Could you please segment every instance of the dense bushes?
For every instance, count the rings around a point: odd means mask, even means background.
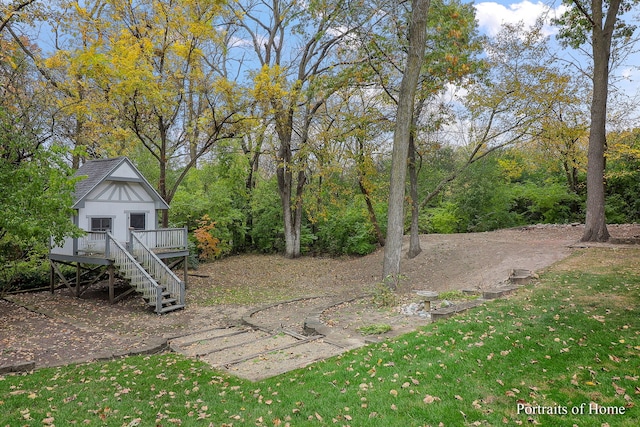
[[[551,163],[531,165],[525,154],[504,149],[468,167],[421,211],[419,223],[421,233],[477,232],[536,223],[570,223],[584,220],[584,190],[579,194],[571,190],[560,167]],[[211,234],[220,241],[220,256],[242,251],[284,252],[284,236],[281,206],[275,178],[262,176],[251,190],[245,184],[246,165],[241,155],[226,154],[222,162],[213,161],[191,172],[172,201],[171,222],[176,225],[187,225],[192,231],[205,214],[216,222]],[[301,244],[302,253],[318,253],[334,255],[363,255],[376,250],[378,244],[363,195],[359,192],[354,172],[347,169],[338,173],[325,175],[320,183],[311,176],[305,197]],[[634,196],[640,188],[639,181],[633,172],[610,179],[608,212],[611,222],[638,220],[640,204]],[[456,167],[456,150],[446,149],[437,154],[437,161],[425,163],[419,175],[419,187],[422,198]],[[375,192],[371,198],[378,222],[384,227],[386,223],[386,170],[384,163],[377,173]],[[584,173],[580,173],[578,187],[584,189]],[[617,167],[628,168],[629,163]]]
[[[584,164],[572,177],[576,180],[570,184],[560,161],[515,147],[496,152],[465,169],[421,210],[419,219],[420,233],[443,233],[476,232],[536,223],[568,223],[584,221],[585,181]],[[192,260],[194,266],[204,249],[199,249],[193,231],[202,226],[202,218],[210,217],[205,231],[207,243],[215,242],[215,250],[207,252],[210,256],[221,257],[236,253],[251,251],[267,253],[283,252],[285,244],[282,209],[275,176],[262,172],[255,181],[248,183],[248,159],[237,149],[222,147],[209,161],[203,162],[186,176],[171,202],[170,226],[187,226],[192,232],[191,247],[196,253]],[[346,167],[309,175],[303,203],[304,208],[301,244],[302,254],[363,255],[372,252],[379,246],[369,210],[358,183],[357,171]],[[609,223],[640,222],[640,141],[633,133],[615,141],[608,163],[606,212]],[[43,243],[12,246],[5,240],[0,248],[0,257],[4,260],[0,288],[46,285],[48,281],[48,267],[42,263],[46,249]],[[464,151],[446,147],[424,155],[418,179],[420,198],[424,197],[464,161]],[[378,163],[366,172],[371,175],[366,177],[371,205],[383,234],[386,223],[386,194],[388,183],[388,164],[378,159]],[[34,253],[24,256],[21,252],[30,247],[34,249]],[[142,169],[149,168],[143,157]],[[407,231],[410,212],[407,207]],[[149,180],[155,180],[152,171]]]
[[[367,218],[367,212],[361,197],[356,197],[346,206],[341,208],[336,206],[332,207],[324,218],[318,221],[316,234],[317,240],[314,245],[314,250],[335,255],[343,255],[347,254],[364,255],[370,253],[376,249],[376,241],[371,223]]]

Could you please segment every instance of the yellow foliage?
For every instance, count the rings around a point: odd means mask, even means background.
[[[286,88],[286,79],[282,67],[275,65],[270,67],[265,64],[254,78],[253,96],[258,100],[269,101],[276,99],[281,99],[287,96],[288,92]]]
[[[502,158],[498,160],[498,164],[505,174],[510,180],[515,180],[519,179],[522,175],[524,171],[524,166],[514,159],[508,159]]]

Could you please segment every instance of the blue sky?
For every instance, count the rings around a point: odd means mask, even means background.
[[[494,1],[475,1],[476,15],[481,31],[489,35],[494,35],[499,31],[501,23],[514,23],[523,22],[529,25],[533,24],[540,15],[547,14],[551,18],[563,12],[564,8],[560,0],[551,1],[525,0],[498,0]],[[640,53],[635,53],[629,57],[624,66],[614,71],[618,76],[623,77],[625,81],[624,86],[634,93],[629,95],[636,94],[640,87]],[[549,25],[546,29],[547,35],[554,36],[557,31],[554,27]]]

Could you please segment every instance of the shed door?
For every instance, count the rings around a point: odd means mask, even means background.
[[[129,216],[129,224],[130,228],[132,228],[136,230],[145,230],[146,228],[146,214],[144,213],[130,213]]]

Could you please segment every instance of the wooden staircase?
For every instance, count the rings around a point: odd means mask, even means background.
[[[110,241],[110,257],[121,274],[130,281],[131,286],[143,297],[156,313],[161,314],[184,308],[185,304],[185,287],[183,282],[143,243],[139,237],[132,232],[128,248],[114,238],[111,234],[107,232],[107,237]]]

